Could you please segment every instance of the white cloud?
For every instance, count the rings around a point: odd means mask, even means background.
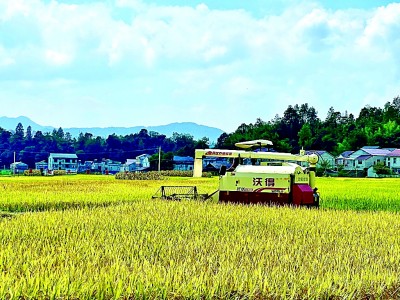
[[[60,66],[65,65],[71,62],[72,58],[68,53],[64,53],[52,50],[46,50],[45,53],[45,57],[48,62],[53,65]]]
[[[257,18],[244,10],[214,10],[201,3],[195,7],[183,6],[159,6],[138,0],[120,0],[77,5],[65,4],[56,1],[46,2],[35,0],[5,0],[0,5],[0,19],[5,28],[11,28],[20,39],[0,30],[0,79],[33,82],[38,78],[49,84],[58,78],[74,83],[74,90],[64,94],[71,98],[81,99],[82,104],[89,108],[90,99],[100,98],[105,112],[114,105],[128,105],[123,99],[133,99],[149,103],[177,101],[184,106],[176,118],[184,116],[186,111],[211,113],[215,105],[224,110],[226,104],[251,102],[259,105],[267,100],[275,110],[268,109],[260,117],[260,110],[255,108],[246,112],[246,118],[270,118],[284,110],[288,104],[307,102],[316,106],[322,117],[329,106],[341,103],[341,107],[350,110],[357,110],[367,101],[382,101],[382,97],[389,97],[399,85],[400,71],[400,3],[369,10],[327,10],[312,2],[291,3],[282,14]],[[49,101],[63,97],[53,86],[47,94]],[[118,18],[121,13],[128,13],[130,18]],[[230,108],[231,113],[240,113],[240,108]],[[70,85],[60,83],[59,87],[70,89]],[[116,82],[121,82],[119,90],[115,91]],[[231,122],[239,123],[240,114]],[[103,95],[97,91],[99,85],[102,89]],[[18,100],[18,94],[12,93],[13,97]],[[37,95],[44,94],[37,88]],[[133,80],[128,84],[124,79]]]

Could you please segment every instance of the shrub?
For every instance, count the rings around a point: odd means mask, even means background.
[[[116,179],[139,180],[161,180],[165,178],[166,177],[193,177],[193,171],[183,171],[169,170],[159,171],[141,172],[123,172],[117,173],[115,177]],[[212,173],[208,172],[203,172],[201,177],[208,177],[208,178],[212,177]]]
[[[40,170],[32,169],[28,169],[30,170],[25,170],[23,174],[26,176],[41,176],[42,174]]]
[[[150,171],[152,172],[123,172],[117,173],[115,177],[116,179],[131,180],[162,180],[163,178],[162,174],[158,172],[154,171]]]
[[[53,173],[54,176],[58,176],[65,175],[67,174],[65,170],[54,170]]]

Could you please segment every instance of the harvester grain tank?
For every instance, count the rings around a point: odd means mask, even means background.
[[[245,148],[260,147],[259,151],[208,149],[196,149],[195,154],[194,177],[201,177],[202,171],[202,159],[205,157],[225,157],[233,159],[233,163],[231,168],[222,167],[220,171],[219,188],[216,194],[220,202],[228,202],[254,204],[270,204],[304,206],[314,207],[319,207],[319,195],[315,186],[315,168],[318,161],[318,156],[314,154],[306,155],[303,150],[298,156],[290,153],[280,153],[276,152],[262,151],[264,146],[273,145],[269,140],[256,140],[234,144],[238,147]],[[304,162],[308,163],[308,167],[302,167],[297,163]],[[251,161],[253,164],[243,164],[244,160]]]

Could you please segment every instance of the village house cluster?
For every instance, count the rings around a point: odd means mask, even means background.
[[[387,148],[382,149],[377,146],[367,146],[355,151],[345,151],[336,157],[327,151],[319,150],[308,150],[305,154],[316,154],[320,157],[316,168],[323,170],[326,175],[333,175],[339,171],[347,172],[347,176],[359,177],[363,176],[372,177],[378,177],[373,167],[380,163],[390,169],[391,173],[396,175],[400,175],[400,149]],[[123,163],[106,159],[99,161],[81,161],[76,154],[54,153],[50,153],[48,160],[37,162],[34,167],[46,174],[56,170],[64,170],[68,173],[74,174],[79,173],[90,173],[113,174],[120,172],[141,172],[150,170],[150,155],[146,154],[142,154],[133,159],[128,159]],[[227,158],[209,157],[203,159],[203,171],[218,171],[222,165],[228,166],[231,164]],[[174,156],[172,165],[174,170],[185,171],[193,170],[194,164],[194,158],[189,156]],[[16,162],[11,164],[10,168],[13,173],[21,173],[28,169],[28,165],[22,162]]]
[[[354,177],[359,177],[363,176],[372,177],[378,177],[374,169],[374,165],[381,164],[385,166],[395,175],[400,175],[400,149],[388,148],[382,149],[377,146],[365,146],[360,149],[355,151],[346,151],[335,157],[327,151],[305,151],[309,154],[314,153],[318,155],[319,157],[317,168],[327,169],[335,171],[341,170]]]
[[[51,173],[56,170],[64,170],[67,174],[88,173],[115,174],[119,172],[142,172],[150,170],[150,159],[151,155],[147,154],[142,154],[132,159],[128,159],[123,163],[108,159],[89,161],[81,161],[76,154],[62,153],[50,153],[47,161],[35,162],[35,169],[41,171],[46,175]],[[190,157],[173,156],[173,170],[193,170],[194,158]],[[20,174],[29,169],[29,166],[23,162],[15,162],[10,165],[11,172],[15,174]]]

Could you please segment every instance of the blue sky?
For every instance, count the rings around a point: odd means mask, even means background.
[[[232,132],[242,123],[254,123],[258,117],[267,122],[277,114],[282,115],[288,105],[307,103],[317,109],[320,118],[324,119],[329,108],[358,115],[360,109],[366,105],[381,107],[400,93],[400,2],[376,0],[346,1],[342,0],[298,1],[293,0],[255,1],[133,0],[57,0],[1,0],[0,5],[0,115],[11,117],[25,115],[40,124],[61,127],[151,126],[190,121]]]

